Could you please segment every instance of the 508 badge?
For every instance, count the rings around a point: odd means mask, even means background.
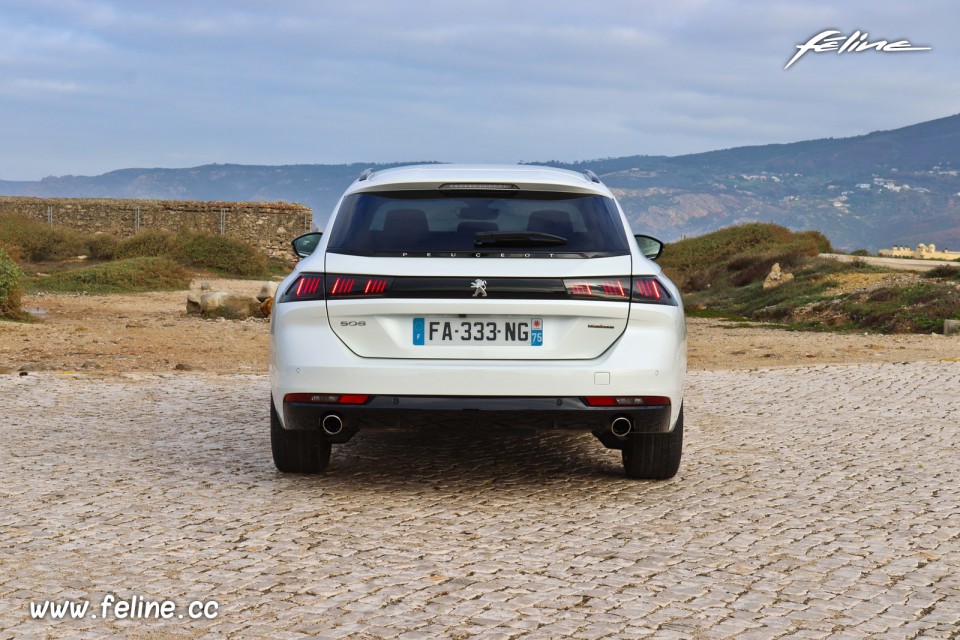
[[[366,322],[361,320],[359,321],[353,320],[347,321],[345,320],[340,322],[340,326],[345,327],[361,327],[366,326]]]

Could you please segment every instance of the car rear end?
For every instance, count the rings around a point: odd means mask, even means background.
[[[639,434],[668,434],[680,420],[685,362],[685,328],[679,294],[654,263],[642,256],[612,195],[600,182],[583,175],[552,169],[439,166],[384,171],[355,182],[344,196],[315,252],[303,261],[279,289],[271,326],[271,384],[278,420],[285,431],[312,432],[326,444],[346,441],[361,429],[407,428],[440,423],[456,428],[501,426],[590,430],[608,447],[621,448]]]

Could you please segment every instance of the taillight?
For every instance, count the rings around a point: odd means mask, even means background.
[[[277,301],[281,303],[295,301],[322,300],[324,297],[324,276],[321,274],[302,274],[291,284],[283,295]]]
[[[350,293],[357,279],[344,276],[338,276],[336,277],[331,277],[331,284],[329,293],[332,295],[345,295]]]
[[[593,407],[615,407],[648,406],[670,406],[671,402],[669,397],[654,396],[639,396],[629,397],[607,396],[591,396],[583,398],[587,405]]]
[[[371,295],[383,293],[386,289],[387,283],[386,279],[368,279],[363,291],[364,295]]]
[[[392,282],[392,278],[379,276],[353,275],[337,275],[327,274],[327,298],[340,298],[349,297],[358,298],[381,297],[385,294]]]
[[[569,298],[615,301],[628,301],[657,304],[676,305],[676,302],[667,290],[655,276],[633,277],[625,277],[564,279],[564,285]]]
[[[393,279],[388,277],[360,275],[328,274],[301,274],[279,299],[279,302],[318,300],[326,298],[359,298],[382,297],[387,293]]]
[[[633,279],[632,300],[638,302],[675,305],[676,303],[662,284],[654,277],[638,277]]]
[[[631,281],[630,277],[619,277],[617,278],[590,278],[564,279],[564,285],[569,297],[581,299],[610,300],[628,301],[630,297]]]
[[[356,405],[365,404],[371,396],[363,394],[334,394],[312,393],[292,393],[285,395],[284,402],[324,404],[343,404]]]

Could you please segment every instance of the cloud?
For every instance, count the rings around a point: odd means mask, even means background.
[[[81,92],[85,90],[81,85],[73,82],[62,82],[51,80],[22,78],[0,85],[0,95],[24,97],[29,96],[33,97],[54,94],[69,94]]]
[[[924,10],[888,0],[870,2],[695,0],[668,3],[627,0],[602,2],[477,0],[473,2],[360,0],[348,3],[317,3],[304,0],[145,1],[11,0],[0,7],[0,114],[18,133],[0,151],[0,179],[57,173],[92,173],[128,166],[182,166],[213,161],[249,163],[384,161],[415,159],[502,161],[585,158],[640,154],[677,154],[743,145],[847,135],[900,126],[953,113],[960,98],[954,78],[960,55],[952,29],[960,12],[955,0],[931,0]],[[922,57],[882,55],[836,56],[810,53],[787,72],[782,69],[797,43],[828,27],[869,30],[873,37],[903,37],[935,47]],[[30,158],[33,149],[58,148],[57,155]]]

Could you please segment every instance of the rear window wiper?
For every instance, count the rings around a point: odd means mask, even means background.
[[[562,245],[567,243],[567,238],[556,235],[540,232],[529,232],[492,231],[475,233],[475,247],[492,246],[543,246]]]

